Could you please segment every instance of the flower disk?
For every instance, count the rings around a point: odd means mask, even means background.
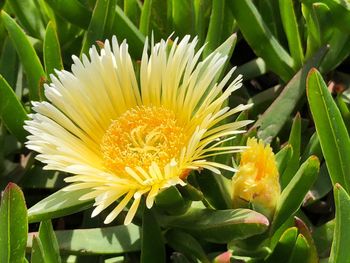
[[[45,164],[45,169],[64,171],[71,175],[64,180],[71,184],[65,187],[65,191],[85,191],[80,200],[95,199],[93,217],[110,206],[115,206],[105,219],[105,223],[110,223],[128,206],[124,224],[131,223],[143,196],[147,207],[151,208],[158,193],[169,186],[184,185],[187,175],[193,170],[208,169],[219,174],[221,169],[236,171],[231,167],[212,161],[211,157],[220,154],[230,154],[242,150],[241,146],[223,146],[222,143],[233,138],[237,134],[244,132],[243,128],[252,121],[224,122],[225,119],[241,111],[248,109],[251,105],[240,105],[232,109],[223,105],[232,92],[241,87],[241,75],[229,83],[234,69],[230,70],[223,80],[216,82],[228,57],[219,51],[214,52],[200,62],[203,47],[196,51],[197,39],[186,36],[182,40],[164,41],[148,46],[148,40],[145,45],[137,77],[126,41],[120,44],[114,36],[111,43],[107,40],[100,52],[94,46],[89,50],[89,57],[83,55],[81,60],[74,56],[71,71],[56,71],[57,76],[51,75],[52,84],[45,85],[45,95],[48,101],[33,102],[33,113],[24,128],[30,133],[26,144],[28,148],[39,153],[36,158]]]
[[[121,175],[128,176],[125,172],[125,166],[134,169],[139,166],[146,171],[154,161],[162,169],[182,150],[187,139],[184,133],[185,131],[178,122],[173,112],[162,107],[148,106],[142,106],[127,111],[111,123],[102,139],[101,148],[105,165],[110,170]]]

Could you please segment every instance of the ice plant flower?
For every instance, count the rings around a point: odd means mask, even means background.
[[[47,101],[33,103],[34,114],[30,115],[31,120],[26,122],[25,128],[30,134],[26,143],[28,148],[39,153],[36,158],[46,164],[45,169],[58,170],[72,174],[64,180],[71,184],[64,189],[70,191],[87,189],[88,193],[80,197],[80,200],[95,199],[93,217],[117,201],[115,206],[105,219],[105,223],[110,223],[130,203],[124,224],[130,223],[135,215],[142,196],[144,195],[147,207],[151,208],[158,193],[169,186],[185,184],[188,173],[192,170],[208,169],[219,174],[221,169],[234,170],[230,167],[210,160],[210,156],[240,151],[242,147],[222,146],[221,143],[242,132],[241,128],[247,125],[250,121],[242,121],[223,124],[223,120],[236,113],[246,109],[250,105],[240,105],[234,108],[222,106],[230,94],[241,86],[241,75],[229,83],[233,68],[219,83],[215,82],[228,57],[218,52],[214,52],[201,62],[200,59],[203,48],[195,50],[197,39],[192,40],[187,36],[181,40],[163,41],[149,46],[146,41],[138,74],[134,69],[126,41],[119,44],[114,36],[111,43],[107,40],[100,52],[93,46],[89,51],[89,58],[83,54],[82,60],[74,56],[71,71],[57,71],[57,77],[51,75],[52,83],[44,87]]]
[[[269,144],[265,146],[263,141],[259,141],[255,138],[249,138],[247,142],[247,147],[241,154],[240,164],[236,173],[232,178],[233,194],[233,207],[238,208],[236,207],[252,206],[257,211],[262,213],[270,218],[272,217],[281,191],[280,189],[279,176],[274,154]]]

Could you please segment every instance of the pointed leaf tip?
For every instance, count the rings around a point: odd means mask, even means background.
[[[256,214],[253,215],[255,216],[245,218],[244,221],[244,223],[251,224],[257,224],[255,223],[267,226],[269,226],[269,221],[264,215],[256,213]]]

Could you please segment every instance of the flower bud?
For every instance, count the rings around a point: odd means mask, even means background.
[[[241,154],[240,164],[238,170],[232,179],[233,199],[233,208],[245,207],[249,207],[263,214],[271,219],[275,210],[276,204],[281,192],[279,181],[279,175],[274,154],[270,146],[268,145],[264,145],[263,141],[259,141],[255,138],[249,138],[247,142],[247,147]]]

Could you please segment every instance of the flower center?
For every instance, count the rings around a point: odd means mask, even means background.
[[[176,158],[179,154],[186,141],[186,137],[184,131],[184,127],[180,125],[172,111],[162,107],[150,106],[139,106],[128,110],[111,123],[102,139],[101,146],[105,167],[111,171],[121,173],[120,175],[125,174],[125,167],[136,168],[134,167],[142,167],[146,172],[153,161],[161,168],[170,162],[172,158]]]

